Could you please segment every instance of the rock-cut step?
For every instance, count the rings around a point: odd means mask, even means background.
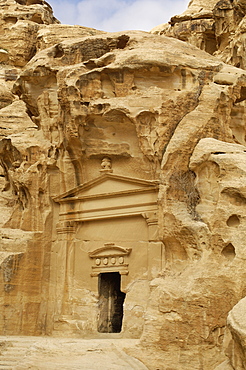
[[[102,370],[148,370],[146,366],[137,359],[126,354],[124,348],[133,347],[138,344],[138,340],[122,339],[86,339],[65,338],[35,337],[6,337],[2,336],[0,339],[0,370],[24,370],[28,369],[43,370]]]

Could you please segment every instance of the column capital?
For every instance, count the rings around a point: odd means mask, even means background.
[[[148,225],[149,226],[154,225],[158,225],[158,212],[156,211],[152,211],[154,212],[147,212],[142,214],[142,215],[145,219]]]
[[[74,233],[75,231],[76,223],[73,221],[61,221],[57,223],[56,228],[56,229],[59,234],[63,234]]]

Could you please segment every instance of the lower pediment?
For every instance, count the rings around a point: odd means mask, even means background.
[[[104,257],[105,258],[112,257],[129,255],[131,251],[131,249],[129,248],[124,248],[120,246],[118,246],[113,243],[105,243],[103,247],[97,249],[91,252],[89,252],[89,257],[92,258],[100,258]]]
[[[89,257],[93,260],[92,267],[92,271],[91,276],[97,276],[101,273],[110,272],[118,272],[123,275],[127,275],[129,271],[128,270],[128,266],[127,259],[132,250],[131,248],[126,248],[118,246],[113,243],[105,243],[104,246],[93,251],[88,253]]]

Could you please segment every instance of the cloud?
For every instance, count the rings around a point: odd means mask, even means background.
[[[50,0],[50,3],[53,8],[55,16],[64,24],[76,24],[112,32],[117,31],[138,29],[147,31],[156,26],[169,20],[171,16],[182,13],[187,7],[189,0],[79,0],[69,0]]]

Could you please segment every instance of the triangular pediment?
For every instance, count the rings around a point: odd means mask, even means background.
[[[82,197],[92,197],[102,195],[107,195],[121,193],[128,193],[140,191],[149,191],[152,189],[154,190],[158,188],[158,181],[145,180],[117,175],[108,173],[100,176],[99,177],[81,185],[53,199],[57,202],[71,201],[73,199],[79,199]]]

